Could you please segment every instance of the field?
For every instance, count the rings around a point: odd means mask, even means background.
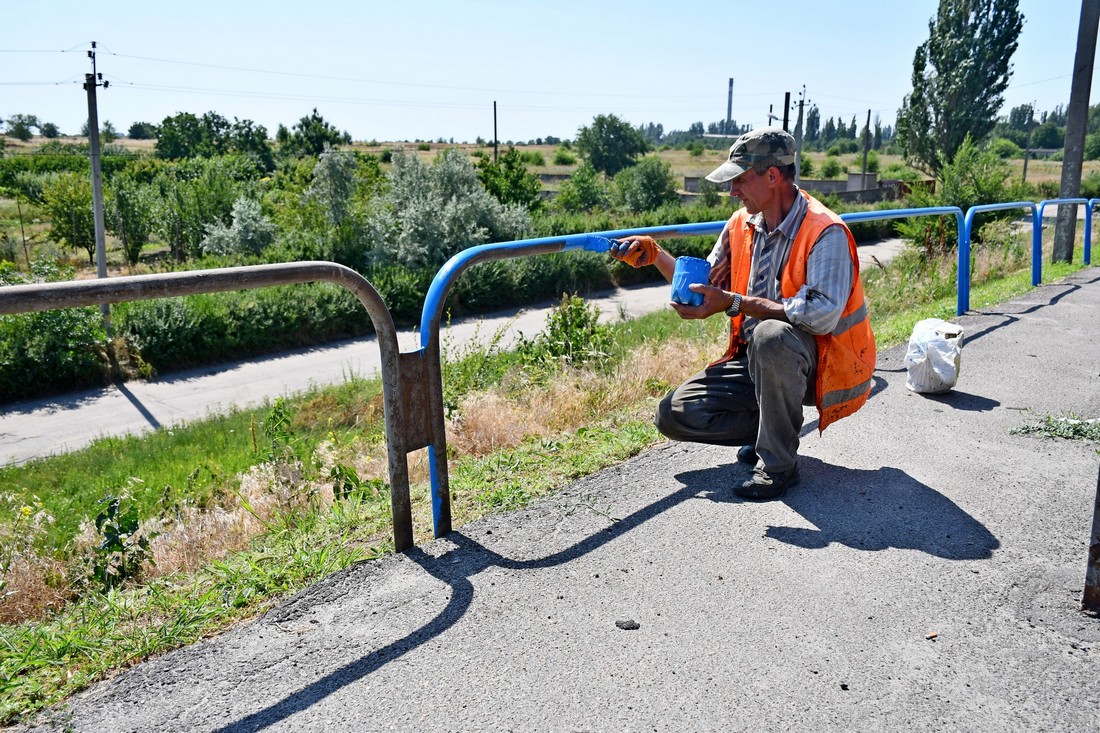
[[[0,196],[0,243],[4,248],[0,257],[23,263],[29,258],[50,257],[77,270],[77,278],[94,276],[94,270],[83,253],[58,246],[48,240],[49,226],[34,208]],[[457,149],[472,157],[492,156],[492,144],[421,142],[360,142],[351,144],[354,150],[381,156],[388,151],[402,150],[412,152],[425,161],[431,161],[444,149]],[[711,150],[663,149],[655,153],[669,165],[676,181],[682,188],[684,177],[703,177],[724,161],[727,155],[726,149]],[[154,240],[145,249],[142,265],[132,268],[126,267],[118,241],[108,233],[107,240],[108,271],[110,275],[139,274],[148,271],[145,261],[154,266],[168,249]],[[552,162],[561,145],[524,145],[518,146],[522,152],[541,157],[545,165],[528,164],[529,172],[547,176],[568,176],[576,170],[579,162],[563,165]],[[1036,200],[1053,197],[1051,187],[1059,185],[1062,165],[1059,161],[1036,159],[1028,162],[1027,184],[1046,186],[1044,194],[1031,197]],[[923,174],[908,168],[902,156],[877,153],[880,178],[893,177],[899,170],[924,178]],[[40,137],[24,142],[0,135],[0,144],[7,155],[31,153],[45,141]],[[142,153],[151,153],[155,145],[155,140],[132,140],[123,137],[112,141],[110,145]],[[862,153],[838,155],[840,171],[835,178],[843,178],[847,172],[862,170]],[[827,157],[824,152],[808,151],[803,154],[813,168],[807,179],[819,179]],[[1024,160],[1008,159],[1010,181],[1022,181]],[[1083,178],[1100,172],[1100,161],[1086,161],[1083,166]],[[62,137],[57,140],[64,144],[85,144],[86,137]],[[561,183],[555,180],[547,180],[542,183],[545,190],[556,191]],[[392,168],[388,163],[382,163],[383,171]]]

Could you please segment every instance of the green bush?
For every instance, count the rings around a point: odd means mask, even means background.
[[[628,211],[635,212],[650,211],[672,202],[678,202],[676,181],[672,174],[670,165],[656,156],[646,156],[634,165],[624,169],[615,175],[611,185],[612,199],[616,205]]]
[[[1100,197],[1100,171],[1092,171],[1089,175],[1082,179],[1080,189],[1081,197],[1088,198],[1095,198]],[[1043,197],[1046,198],[1054,198],[1052,197]]]
[[[820,175],[824,178],[828,179],[838,177],[841,173],[841,165],[839,161],[836,157],[828,157],[824,163],[823,163]]]
[[[608,198],[607,188],[598,172],[589,163],[584,163],[575,170],[571,177],[562,184],[557,195],[552,201],[551,208],[559,212],[577,213],[590,211],[606,205]]]
[[[546,162],[544,156],[540,151],[519,151],[520,159],[524,164],[539,167],[546,167]]]
[[[996,138],[988,143],[987,148],[998,157],[1003,159],[1012,158],[1021,158],[1023,155],[1023,150],[1015,143],[1010,140],[1003,138]]]
[[[116,317],[119,331],[127,338],[144,361],[159,371],[170,371],[233,359],[239,359],[276,350],[316,345],[337,339],[362,335],[371,332],[369,316],[356,298],[343,288],[327,284],[316,284],[269,288],[119,304]]]
[[[0,402],[8,402],[99,385],[107,381],[109,370],[105,356],[106,336],[99,308],[79,308],[44,311],[26,314],[0,316]]]
[[[553,164],[563,166],[574,165],[577,161],[576,156],[564,147],[560,147],[554,152]]]

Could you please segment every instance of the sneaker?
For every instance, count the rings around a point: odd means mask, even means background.
[[[754,500],[767,500],[780,497],[790,488],[800,483],[800,475],[797,465],[789,471],[783,472],[770,473],[760,468],[754,469],[752,478],[746,481],[733,490],[737,495],[743,498]]]
[[[737,459],[739,462],[754,466],[758,461],[758,456],[755,450],[755,445],[743,445],[737,452]]]

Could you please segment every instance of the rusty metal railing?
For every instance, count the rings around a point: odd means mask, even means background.
[[[394,541],[397,552],[413,547],[413,539],[407,454],[427,445],[429,417],[437,406],[429,405],[425,385],[428,381],[422,352],[400,353],[393,318],[377,290],[360,274],[345,266],[329,262],[300,262],[41,284],[7,286],[0,289],[0,314],[14,314],[62,308],[87,306],[321,281],[334,283],[351,291],[365,307],[375,328],[379,344]]]

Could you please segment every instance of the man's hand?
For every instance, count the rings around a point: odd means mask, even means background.
[[[716,313],[723,312],[732,305],[733,299],[732,294],[720,288],[708,285],[698,284],[688,286],[691,291],[702,294],[704,299],[700,305],[692,306],[674,302],[669,303],[682,319],[705,319]]]
[[[615,241],[608,252],[615,259],[619,260],[635,268],[639,268],[656,263],[660,249],[654,239],[648,236],[630,236]]]

